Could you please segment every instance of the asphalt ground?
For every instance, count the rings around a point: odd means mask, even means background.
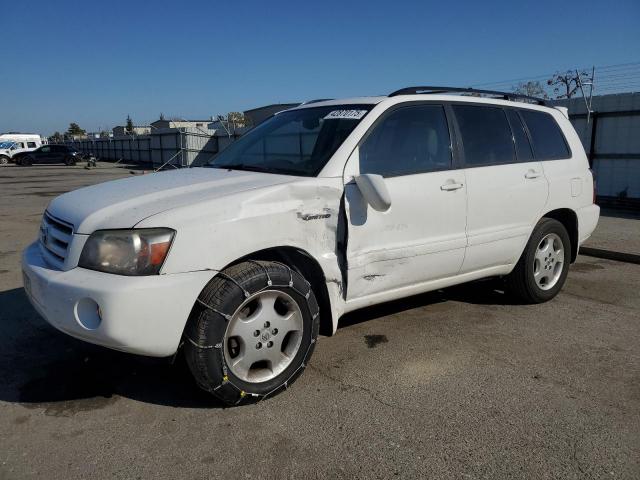
[[[499,282],[485,281],[422,295],[360,311],[345,317],[335,337],[321,338],[305,374],[289,389],[266,402],[238,408],[223,408],[193,384],[183,362],[171,363],[115,352],[74,340],[48,326],[30,306],[23,292],[19,263],[21,250],[35,238],[43,210],[54,196],[81,186],[130,175],[129,171],[102,164],[95,170],[63,166],[0,167],[0,478],[173,478],[530,478],[535,479],[640,478],[640,265],[581,256],[572,267],[565,288],[554,301],[533,307],[515,304],[501,292]]]

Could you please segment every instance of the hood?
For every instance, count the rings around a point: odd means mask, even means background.
[[[54,199],[47,208],[48,212],[55,217],[72,224],[76,233],[90,234],[99,229],[131,228],[147,217],[169,210],[241,192],[295,181],[297,177],[264,173],[208,168],[189,168],[137,176],[103,183],[79,189],[62,195]]]

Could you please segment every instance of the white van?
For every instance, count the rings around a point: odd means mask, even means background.
[[[33,306],[55,327],[75,337],[115,349],[152,356],[172,356],[182,346],[193,375],[200,386],[230,405],[266,397],[291,384],[309,362],[319,332],[333,335],[343,313],[371,305],[487,277],[502,277],[511,293],[527,303],[547,302],[559,292],[582,243],[593,233],[600,214],[594,202],[593,177],[581,142],[565,114],[539,100],[507,93],[436,87],[403,88],[389,96],[313,102],[273,115],[200,167],[157,173],[100,184],[67,193],[53,200],[44,212],[39,239],[23,253],[24,286]]]
[[[40,136],[35,134],[17,134],[9,133],[9,134],[0,134],[0,164],[6,164],[10,162],[16,154],[32,151],[38,148],[43,144]]]

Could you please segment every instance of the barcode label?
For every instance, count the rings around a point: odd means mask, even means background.
[[[359,120],[364,117],[368,110],[334,110],[324,117],[325,120],[332,119],[348,119]]]

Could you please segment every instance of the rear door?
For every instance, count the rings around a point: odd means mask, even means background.
[[[424,282],[454,276],[461,269],[466,243],[466,193],[464,171],[453,166],[451,126],[448,122],[445,106],[438,104],[421,103],[398,107],[386,113],[372,126],[350,158],[345,169],[345,202],[348,225],[347,260],[348,270],[347,301],[417,285]],[[391,199],[391,207],[385,212],[376,211],[367,204],[352,177],[363,173],[377,174],[383,177]]]
[[[51,153],[49,159],[49,163],[63,163],[65,157],[67,153],[67,147],[59,145],[52,145],[51,148]]]
[[[468,211],[467,226],[468,246],[461,272],[463,273],[516,263],[546,202],[548,194],[548,185],[540,161],[535,161],[527,134],[516,109],[504,108],[495,105],[461,104],[452,105],[463,148],[463,159],[468,190]]]

